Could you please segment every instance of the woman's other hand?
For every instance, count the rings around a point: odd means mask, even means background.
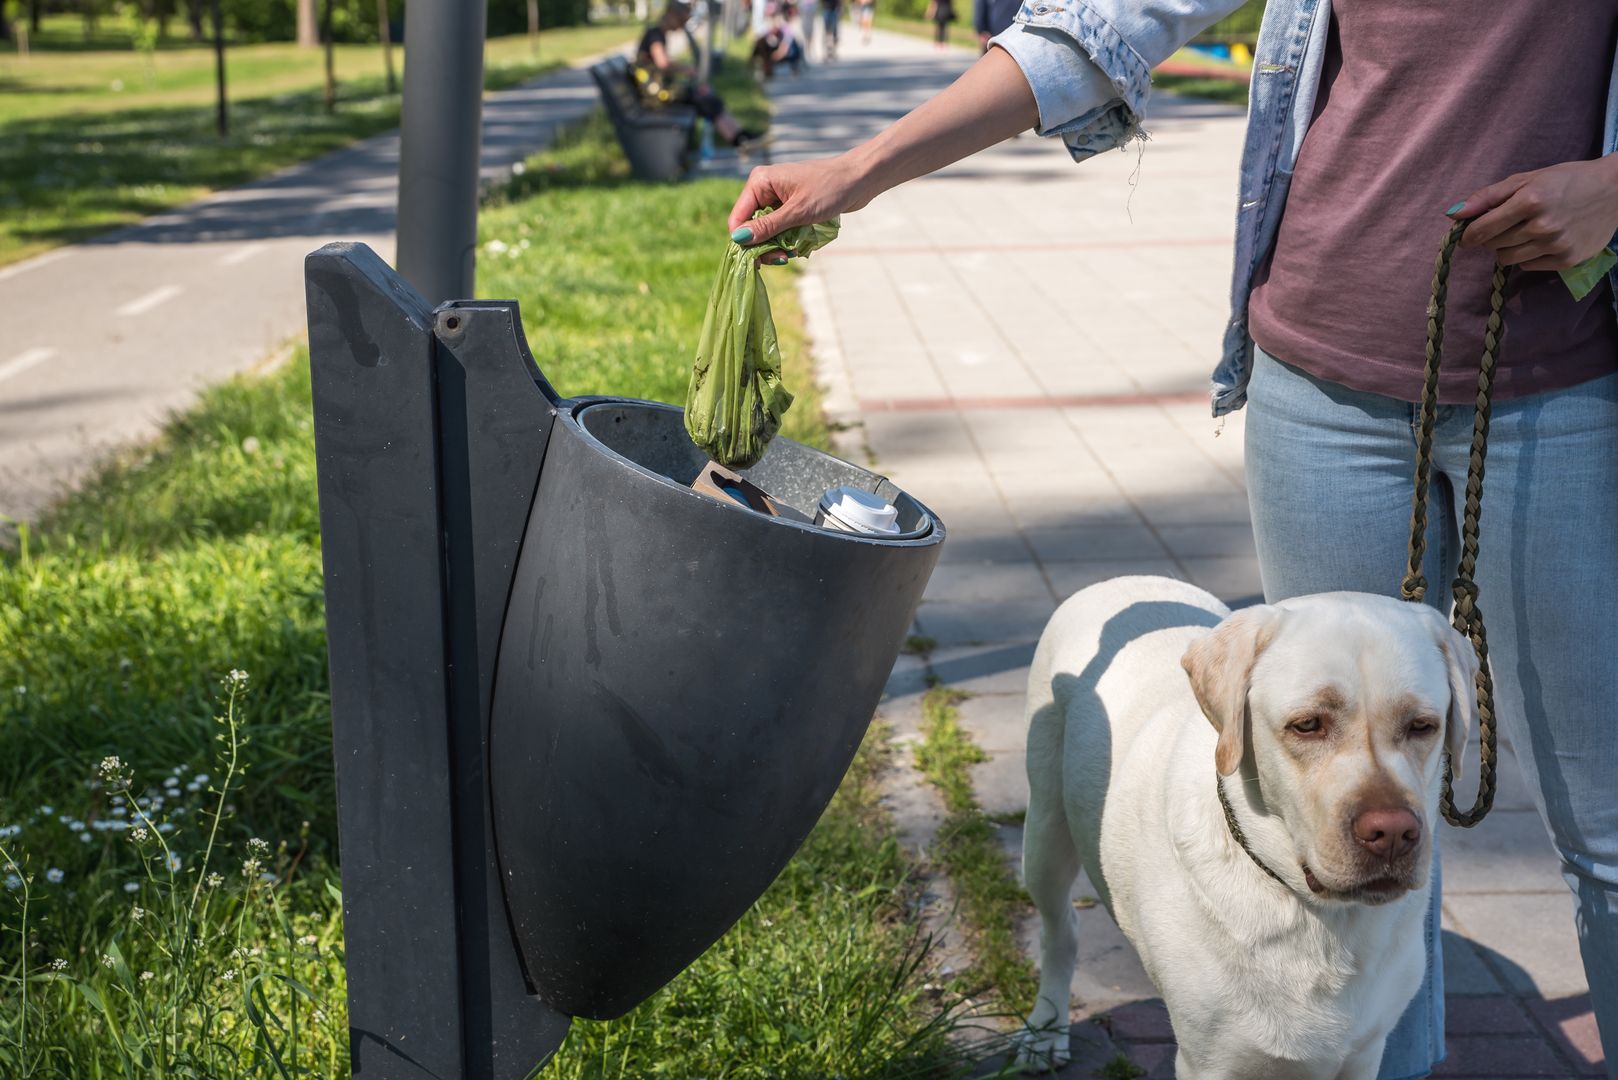
[[[1574,267],[1595,255],[1611,243],[1618,228],[1618,154],[1594,160],[1569,162],[1511,176],[1478,192],[1448,211],[1453,216],[1474,218],[1462,240],[1462,245],[1494,249],[1501,264],[1531,270],[1559,270]]]

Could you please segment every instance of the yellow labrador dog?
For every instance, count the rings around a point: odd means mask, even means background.
[[[1166,1001],[1179,1048],[1175,1074],[1182,1080],[1374,1080],[1387,1035],[1419,987],[1425,963],[1424,920],[1444,749],[1459,763],[1474,715],[1475,656],[1468,642],[1432,607],[1359,593],[1322,594],[1231,612],[1211,595],[1184,582],[1136,576],[1105,582],[1074,595],[1054,614],[1037,649],[1029,681],[1027,759],[1031,790],[1024,845],[1024,878],[1042,917],[1042,967],[1038,1001],[1022,1037],[1020,1064],[1032,1071],[1067,1060],[1070,985],[1075,962],[1077,918],[1069,892],[1082,866]]]

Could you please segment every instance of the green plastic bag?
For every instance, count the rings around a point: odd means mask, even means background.
[[[759,461],[793,399],[782,383],[782,365],[777,336],[766,290],[756,262],[762,255],[783,250],[803,257],[833,240],[840,229],[838,218],[827,222],[788,229],[771,240],[749,248],[731,242],[722,260],[712,287],[688,389],[684,424],[693,442],[720,465],[746,469]]]
[[[1594,256],[1574,267],[1558,271],[1575,300],[1583,300],[1618,263],[1618,256],[1610,247],[1603,249]]]

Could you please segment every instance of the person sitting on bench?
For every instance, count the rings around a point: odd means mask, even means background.
[[[683,30],[692,15],[687,0],[670,0],[661,18],[644,31],[637,49],[634,77],[643,99],[651,108],[674,103],[690,105],[702,117],[709,122],[722,140],[741,150],[761,139],[761,133],[743,128],[726,109],[722,100],[707,84],[698,82],[695,71],[688,65],[672,63],[668,48],[668,34]]]

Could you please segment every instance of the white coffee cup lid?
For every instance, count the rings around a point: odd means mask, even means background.
[[[897,522],[898,512],[896,507],[874,494],[850,486],[841,486],[827,491],[820,500],[820,507],[822,511],[859,531],[877,533],[898,533],[900,529]]]

